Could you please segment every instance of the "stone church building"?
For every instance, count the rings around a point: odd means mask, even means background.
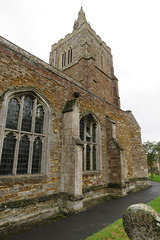
[[[75,22],[72,33],[67,35],[57,43],[52,45],[49,64],[43,61],[0,36],[0,220],[1,229],[11,224],[11,226],[52,216],[62,212],[76,212],[86,209],[88,205],[105,198],[124,196],[131,192],[139,190],[150,186],[146,158],[142,145],[140,128],[131,111],[123,111],[120,107],[120,99],[118,91],[118,80],[114,74],[111,50],[95,32],[87,21],[82,7]]]

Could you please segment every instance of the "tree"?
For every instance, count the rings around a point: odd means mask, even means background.
[[[150,168],[151,174],[151,178],[153,178],[153,164],[155,160],[156,162],[159,156],[160,158],[160,143],[152,142],[148,141],[143,144],[143,145],[145,149],[147,157],[147,162]]]

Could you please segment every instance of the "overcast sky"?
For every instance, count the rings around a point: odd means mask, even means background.
[[[102,39],[110,47],[112,51],[115,74],[119,81],[119,92],[121,99],[121,108],[124,110],[132,110],[132,111],[141,127],[143,141],[160,141],[160,72],[160,0],[82,0],[18,0],[0,0],[0,32],[1,36],[16,44],[45,61],[49,63],[49,53],[51,49],[51,45],[56,42],[67,34],[72,32],[74,22],[77,18],[82,3],[87,19],[91,26]]]

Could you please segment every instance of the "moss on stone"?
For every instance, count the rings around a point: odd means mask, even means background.
[[[125,188],[125,186],[123,186],[119,183],[108,183],[108,187],[111,188],[117,188],[122,189],[120,188]]]
[[[108,186],[105,184],[103,185],[92,186],[84,188],[83,187],[83,191],[82,189],[83,193],[86,193],[92,191],[96,191],[97,190],[106,188]]]
[[[39,197],[27,199],[19,200],[15,201],[11,201],[4,203],[3,202],[0,206],[0,211],[2,211],[8,208],[17,208],[27,206],[31,204],[34,204],[42,202],[49,201],[55,199],[59,197],[59,193],[54,193],[56,194],[47,195]]]
[[[141,178],[133,178],[129,179],[130,182],[141,181],[145,181],[150,179],[147,177],[143,177]]]

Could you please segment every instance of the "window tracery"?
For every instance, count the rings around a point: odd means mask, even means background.
[[[84,142],[83,151],[83,155],[82,153],[83,159],[83,169],[84,171],[97,170],[97,144],[98,146],[97,137],[97,125],[92,115],[90,114],[86,115],[88,116],[83,117],[80,121],[80,139]]]
[[[6,119],[4,129],[4,138],[1,144],[2,148],[1,150],[0,169],[0,175],[9,175],[30,174],[34,174],[43,173],[42,165],[44,144],[46,140],[47,136],[44,127],[44,120],[48,118],[45,115],[45,109],[42,102],[32,93],[28,92],[24,93],[20,93],[12,95],[8,101],[6,115]]]

